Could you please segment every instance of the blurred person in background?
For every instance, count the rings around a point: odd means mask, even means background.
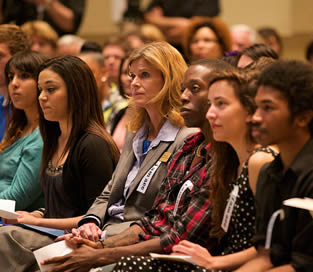
[[[5,24],[0,26],[0,57],[1,55],[0,62],[0,141],[2,140],[4,133],[6,122],[7,117],[5,112],[5,107],[8,103],[8,96],[4,70],[5,70],[5,66],[9,59],[15,54],[22,51],[30,49],[30,42],[26,34],[18,26]]]
[[[166,41],[166,39],[164,35],[160,30],[159,28],[151,24],[143,24],[140,26],[140,30],[142,34],[147,42],[160,41]]]
[[[102,48],[100,44],[94,41],[88,40],[84,42],[81,47],[80,52],[80,53],[91,52],[97,52],[101,54],[102,52]]]
[[[18,25],[22,25],[26,22],[36,20],[43,20],[50,24],[60,36],[69,33],[76,33],[80,25],[85,9],[86,0],[2,0],[1,16],[2,20],[0,23],[6,23],[13,22]]]
[[[119,111],[124,108],[128,105],[127,101],[121,96],[118,90],[118,82],[121,60],[124,58],[128,51],[128,48],[122,38],[115,36],[105,41],[103,48],[102,54],[104,59],[104,66],[107,73],[107,77],[109,88],[109,94],[107,98],[103,104],[103,108],[104,120],[109,127],[108,120],[113,119],[115,114]]]
[[[104,66],[104,61],[101,52],[97,52],[87,51],[86,52],[82,52],[77,56],[81,59],[87,64],[93,73],[97,84],[98,90],[99,102],[101,103],[102,109],[106,102],[110,93],[110,90],[108,84],[107,77],[107,73]],[[106,127],[108,131],[109,131],[107,127],[106,123]]]
[[[31,50],[36,51],[46,55],[51,58],[56,56],[57,44],[58,39],[58,35],[54,29],[47,23],[43,21],[31,21],[22,25],[21,28],[30,38],[31,42]]]
[[[131,117],[131,111],[129,107],[125,107],[118,112],[114,117],[110,123],[110,132],[113,138],[121,152],[126,138],[127,130],[127,124]],[[131,85],[131,78],[128,71],[129,66],[128,61],[129,56],[125,56],[122,60],[120,69],[119,82],[119,91],[122,97],[128,100],[132,96]]]
[[[189,62],[204,58],[220,58],[227,52],[231,50],[231,36],[228,27],[220,18],[195,17],[190,20],[190,24],[185,31],[183,39],[184,53]]]
[[[271,27],[265,27],[258,29],[258,31],[257,32],[261,39],[263,43],[264,43],[268,45],[274,49],[276,53],[280,56],[282,53],[283,46],[281,37],[280,36],[278,32],[278,31]]]
[[[138,30],[130,31],[126,33],[123,35],[123,39],[127,45],[127,47],[131,50],[133,50],[142,46],[146,43],[146,39],[145,38],[142,34],[139,27],[139,29]]]
[[[57,55],[60,56],[64,56],[69,55],[76,56],[80,53],[82,45],[84,44],[84,40],[78,36],[69,34],[67,34],[60,37],[57,42]]]
[[[247,25],[241,24],[236,24],[238,25],[234,25],[231,27],[232,45],[232,51],[237,51],[241,52],[244,49],[251,46],[252,45],[256,42],[256,32],[252,28]]]
[[[186,1],[176,0],[152,0],[144,14],[145,21],[158,27],[163,33],[168,41],[177,47],[181,52],[183,51],[181,47],[182,39],[185,29],[189,25],[191,17],[198,16],[202,16],[213,17],[219,15],[220,9],[219,0],[190,0]]]

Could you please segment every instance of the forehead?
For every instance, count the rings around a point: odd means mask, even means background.
[[[44,69],[39,73],[38,80],[38,84],[43,84],[51,82],[61,82],[65,84],[64,81],[61,76],[57,73],[50,69]]]
[[[200,81],[205,81],[207,84],[209,80],[209,73],[213,70],[209,68],[201,65],[191,65],[187,70],[184,75],[184,82],[187,81],[197,80]]]
[[[129,69],[132,70],[139,69],[143,69],[158,70],[155,66],[143,58],[138,58],[140,59],[137,59],[131,62],[130,65]]]
[[[286,104],[288,103],[287,99],[283,96],[282,92],[278,89],[270,86],[266,86],[262,85],[258,87],[255,99],[257,103],[267,102],[274,103],[282,103]]]
[[[250,33],[246,31],[238,30],[234,31],[231,34],[233,38],[245,40],[249,40],[250,36]]]
[[[237,67],[242,68],[246,67],[247,66],[253,62],[253,58],[252,60],[249,56],[243,55],[242,55],[239,60],[237,66]]]
[[[234,99],[239,101],[239,100],[235,94],[235,92],[233,86],[226,80],[219,80],[215,82],[210,86],[208,96],[209,99],[213,99],[219,97],[230,99]]]
[[[216,34],[215,33],[212,29],[207,26],[202,26],[204,27],[199,27],[201,28],[197,29],[194,36],[208,36],[216,38]]]
[[[117,45],[106,45],[108,46],[104,47],[103,51],[103,55],[115,55],[124,56],[125,54],[125,53],[121,46]]]

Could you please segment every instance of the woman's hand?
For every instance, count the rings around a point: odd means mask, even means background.
[[[191,256],[194,261],[195,261],[197,265],[202,266],[208,269],[215,269],[215,265],[214,262],[215,260],[213,256],[209,253],[207,249],[197,244],[190,242],[186,240],[183,240],[173,247],[173,253],[170,255],[180,255]]]
[[[100,238],[102,234],[102,232],[100,228],[94,223],[88,223],[84,224],[76,229],[72,229],[72,235],[78,237],[80,237],[91,240],[92,241],[98,241]]]
[[[17,211],[20,215],[17,219],[17,223],[27,224],[34,225],[39,225],[40,218],[42,218],[42,216],[38,216],[40,215],[37,213],[35,214],[23,211]]]
[[[37,225],[39,224],[39,220],[41,217],[42,216],[38,217],[37,213],[35,214],[23,211],[18,211],[16,212],[20,215],[15,219],[7,219],[3,218],[2,221],[6,224],[14,224],[19,223],[24,224]]]

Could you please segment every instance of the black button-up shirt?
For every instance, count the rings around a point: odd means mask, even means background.
[[[282,202],[287,199],[297,197],[301,198],[306,197],[313,198],[313,139],[309,139],[285,173],[283,173],[283,167],[280,155],[272,162],[264,166],[260,173],[257,186],[256,199],[257,214],[256,223],[256,233],[254,237],[255,245],[264,245],[269,220],[272,214],[279,209],[283,209],[284,213],[284,220],[277,219],[274,226],[272,237],[270,254],[271,260],[274,266],[278,266],[286,264],[290,264],[298,271],[313,271],[313,218],[307,210],[284,206]]]

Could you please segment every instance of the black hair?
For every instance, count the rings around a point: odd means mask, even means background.
[[[296,116],[309,110],[313,110],[313,65],[294,60],[290,60],[288,61],[277,61],[269,66],[261,73],[256,86],[268,86],[274,88],[279,91],[282,95],[287,100],[290,113],[292,120]],[[312,136],[313,134],[313,119],[309,124],[309,128]]]
[[[102,53],[102,49],[101,45],[96,42],[92,41],[88,41],[84,42],[81,48],[80,53],[91,52],[96,52],[101,54]]]

